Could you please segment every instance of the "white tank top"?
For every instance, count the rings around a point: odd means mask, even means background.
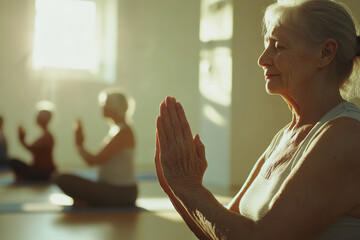
[[[348,117],[356,119],[360,121],[360,109],[354,104],[347,102],[343,102],[334,108],[324,116],[320,120],[310,131],[293,157],[290,161],[284,165],[278,174],[274,174],[268,179],[265,178],[266,173],[265,169],[267,164],[266,160],[259,174],[241,199],[239,206],[240,214],[255,221],[261,219],[269,210],[269,204],[284,182],[303,154],[318,134],[329,121],[341,117]],[[335,223],[318,236],[313,239],[315,240],[330,240],[347,239],[351,240],[360,239],[360,219],[348,216],[344,216],[338,219]],[[287,126],[277,134],[265,152],[265,160],[269,157],[279,143],[284,131],[289,126]]]
[[[131,186],[136,185],[136,180],[134,166],[134,149],[126,149],[122,150],[110,159],[99,166],[99,181],[104,182],[115,185],[127,186]]]

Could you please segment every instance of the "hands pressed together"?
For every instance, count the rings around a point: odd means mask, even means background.
[[[156,144],[155,163],[158,179],[162,187],[167,194],[174,194],[178,196],[193,191],[202,186],[202,179],[207,166],[207,162],[205,156],[205,149],[198,135],[192,136],[191,130],[183,109],[181,105],[175,98],[168,97],[160,104],[160,114],[157,118],[156,123]]]

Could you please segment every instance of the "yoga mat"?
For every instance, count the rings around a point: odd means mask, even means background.
[[[20,186],[27,185],[52,184],[51,181],[20,181],[16,182],[14,179],[13,175],[9,172],[5,173],[1,173],[0,176],[0,187],[3,186],[9,185]],[[76,175],[86,178],[90,180],[96,181],[98,176],[96,170],[92,169],[77,169],[72,171],[69,173]],[[155,173],[136,173],[136,177],[138,181],[147,181],[156,180],[157,178]]]
[[[70,174],[73,174],[81,176],[91,180],[97,180],[98,176],[98,173],[96,169],[75,169],[72,171],[70,171]],[[136,175],[137,180],[155,180],[157,179],[156,174],[151,172],[152,173],[137,172]]]
[[[59,212],[122,212],[143,211],[147,210],[143,208],[138,206],[110,207],[77,207],[67,206],[55,205],[51,203],[47,202],[39,202],[37,203],[18,203],[0,204],[0,213],[43,213],[54,212],[52,213]]]
[[[148,205],[144,208],[141,204],[141,199],[139,206],[120,207],[73,207],[66,203],[66,199],[59,202],[54,203],[51,199],[51,195],[61,195],[60,198],[70,198],[62,193],[53,192],[51,189],[46,197],[36,202],[29,202],[25,199],[18,199],[21,201],[18,203],[8,203],[6,202],[0,203],[0,213],[23,213],[30,212],[28,213],[45,212],[83,212],[92,211],[107,212],[140,211],[148,209]],[[31,188],[35,187],[36,189],[40,186],[44,186],[49,185],[49,187],[55,186],[52,182],[46,181],[31,181],[17,182],[13,180],[13,176],[10,172],[8,173],[0,173],[0,188],[3,187],[10,188],[11,194],[13,190],[14,191],[23,191],[23,188],[19,189],[15,187],[25,187],[29,186]],[[89,179],[96,180],[97,176],[96,170],[92,169],[76,169],[70,172],[73,174],[78,175]],[[136,176],[139,181],[149,181],[158,179],[154,173],[137,173]],[[49,200],[45,199],[49,198]]]

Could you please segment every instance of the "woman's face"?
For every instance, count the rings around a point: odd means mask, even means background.
[[[266,85],[266,91],[270,94],[279,94],[283,96],[292,96],[301,92],[309,90],[314,79],[318,68],[317,59],[317,52],[314,47],[310,47],[301,35],[295,33],[280,25],[274,29],[265,36],[265,50],[259,58],[258,63],[264,70]]]

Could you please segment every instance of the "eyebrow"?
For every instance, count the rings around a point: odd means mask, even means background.
[[[264,42],[267,42],[271,40],[278,41],[279,39],[279,37],[275,35],[272,35],[266,34],[264,38]]]

